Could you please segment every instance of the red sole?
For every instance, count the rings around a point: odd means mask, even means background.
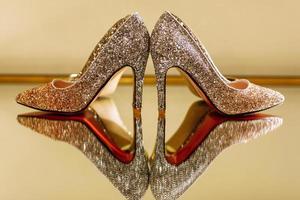
[[[226,121],[240,121],[255,120],[259,119],[264,118],[271,115],[258,114],[242,116],[238,116],[232,117],[229,116],[225,117],[215,112],[212,112],[206,116],[202,123],[199,124],[196,129],[194,134],[189,138],[189,142],[184,146],[178,150],[175,154],[167,155],[165,155],[167,161],[171,164],[175,165],[179,165],[190,157],[193,153],[201,144],[207,137],[210,133],[212,131],[220,124]]]

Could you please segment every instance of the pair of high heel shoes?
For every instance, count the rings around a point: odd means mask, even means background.
[[[150,49],[155,69],[157,81],[159,113],[160,118],[158,130],[158,137],[164,137],[164,120],[161,118],[165,116],[166,100],[166,80],[168,68],[175,67],[187,78],[193,93],[202,98],[215,110],[220,113],[227,115],[233,115],[246,114],[264,110],[277,105],[284,101],[284,97],[280,93],[267,88],[261,87],[251,83],[247,80],[235,80],[231,81],[225,78],[217,69],[204,47],[185,24],[180,19],[170,12],[164,12],[157,22],[150,38],[149,34],[140,16],[136,13],[127,16],[119,20],[106,34],[97,45],[90,56],[82,71],[74,78],[68,81],[60,80],[55,80],[43,86],[27,90],[18,95],[16,100],[19,103],[39,110],[63,113],[75,113],[83,111],[96,99],[98,95],[106,95],[113,92],[117,81],[123,73],[126,66],[132,67],[134,77],[134,90],[133,99],[134,115],[139,121],[135,126],[135,140],[142,140],[141,131],[140,114],[142,103],[142,92],[145,69]]]
[[[166,151],[168,155],[166,160],[162,148],[156,148],[151,158],[151,170],[149,173],[148,164],[148,157],[143,150],[142,142],[140,139],[137,145],[140,147],[133,161],[129,163],[123,163],[132,159],[132,143],[133,136],[124,124],[119,114],[116,106],[111,98],[104,97],[96,101],[87,109],[83,112],[75,115],[61,115],[54,113],[36,112],[18,115],[18,120],[20,124],[30,128],[36,132],[49,137],[55,140],[62,141],[72,145],[79,149],[110,181],[127,199],[141,199],[149,185],[156,199],[176,199],[180,196],[201,176],[216,157],[225,149],[235,144],[248,142],[277,128],[283,123],[280,117],[260,114],[230,117],[221,115],[211,110],[206,103],[200,100],[192,103],[187,111],[183,121],[170,139],[166,142]],[[165,142],[162,140],[157,140],[156,147],[162,147]],[[175,163],[180,163],[182,164],[172,165]]]

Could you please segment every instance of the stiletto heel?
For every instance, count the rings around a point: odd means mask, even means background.
[[[137,61],[136,65],[133,66],[134,78],[134,96],[133,107],[137,109],[141,109],[142,105],[142,98],[143,88],[144,78],[145,68],[147,60],[148,59],[142,59],[142,56],[141,59]]]
[[[166,107],[166,82],[167,72],[166,68],[163,67],[159,69],[157,67],[155,71],[156,75],[157,86],[158,96],[158,107],[160,114],[162,114],[164,115]]]
[[[141,61],[136,63],[138,64],[133,67],[134,75],[134,85],[133,110],[134,128],[135,132],[134,136],[135,154],[134,160],[138,160],[145,156],[145,151],[143,146],[142,125],[141,113],[142,101],[143,85],[145,68],[141,68],[138,66],[145,66],[147,60],[143,59]]]
[[[152,58],[158,80],[162,77],[161,73],[166,74],[169,68],[175,67],[184,73],[197,94],[203,98],[209,105],[220,113],[228,115],[247,114],[267,109],[282,103],[285,97],[280,93],[267,88],[261,87],[251,83],[247,80],[239,80],[229,81],[220,73],[205,49],[199,41],[193,34],[189,28],[177,17],[166,11],[159,19],[151,35],[150,48]],[[164,108],[165,97],[159,97],[159,109]],[[164,95],[163,86],[158,86],[158,95]]]
[[[63,113],[74,113],[82,111],[103,91],[107,94],[111,93],[115,88],[116,84],[110,89],[106,91],[103,88],[113,79],[119,79],[124,67],[128,66],[132,68],[135,76],[135,91],[134,104],[137,108],[141,108],[141,95],[144,73],[149,52],[149,34],[141,18],[138,14],[134,13],[123,18],[114,25],[99,42],[90,56],[82,71],[75,78],[68,81],[59,80],[55,80],[43,86],[27,90],[17,96],[16,101],[21,104],[40,110],[47,111],[51,111]]]
[[[154,153],[152,156],[153,160],[155,156],[156,161],[160,161],[163,162],[165,158],[164,156],[165,155],[160,153],[156,154],[158,152],[165,152],[165,142],[164,144],[165,138],[165,124],[166,100],[165,102],[166,94],[166,72],[168,71],[163,70],[166,68],[161,68],[162,70],[157,72],[158,68],[155,68],[156,78],[157,83],[158,99],[158,116],[157,135],[156,140]]]

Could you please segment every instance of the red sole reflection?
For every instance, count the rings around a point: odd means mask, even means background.
[[[266,117],[268,115],[260,114],[255,114],[243,116],[227,116],[221,115],[215,112],[208,114],[202,122],[197,127],[194,134],[190,137],[188,143],[186,144],[175,153],[174,154],[166,155],[166,159],[170,164],[177,165],[181,164],[183,162],[188,159],[191,155],[201,144],[215,127],[222,123],[226,121],[243,121],[259,119]]]
[[[134,156],[134,152],[130,152],[126,151],[123,150],[112,141],[104,131],[103,129],[95,119],[93,114],[92,114],[88,111],[83,111],[85,112],[74,115],[59,115],[51,113],[36,112],[34,113],[24,114],[21,116],[25,116],[34,117],[52,120],[68,120],[77,121],[82,123],[86,125],[94,134],[101,143],[103,143],[112,154],[114,156],[120,161],[127,164],[131,162],[133,160]]]

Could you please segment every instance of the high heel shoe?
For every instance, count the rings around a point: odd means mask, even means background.
[[[166,75],[169,68],[174,67],[178,68],[182,74],[186,76],[192,86],[194,93],[203,98],[208,104],[219,112],[223,114],[231,115],[251,113],[267,109],[282,103],[284,100],[284,96],[278,92],[254,84],[245,79],[230,81],[225,78],[218,70],[215,66],[212,60],[203,46],[186,25],[176,16],[169,12],[165,12],[159,19],[151,35],[150,46],[151,56],[154,64],[157,81],[159,108],[162,113],[165,109],[165,89]]]
[[[135,154],[133,160],[131,160],[133,155],[132,151],[133,143],[132,145],[133,136],[129,133],[121,120],[114,104],[112,100],[108,98],[102,98],[96,101],[87,109],[84,112],[73,115],[61,115],[54,113],[36,112],[18,115],[17,119],[19,123],[29,128],[38,133],[49,137],[55,140],[65,142],[78,148],[110,181],[127,199],[141,199],[148,187],[148,159],[141,140],[137,140]],[[137,127],[141,127],[139,118],[134,120]]]
[[[222,115],[212,110],[202,101],[197,101],[191,105],[181,126],[170,139],[166,142],[163,136],[165,131],[165,119],[163,116],[159,118],[159,126],[158,128],[159,136],[156,141],[156,147],[153,155],[150,161],[151,165],[150,174],[150,185],[152,192],[157,199],[177,199],[195,182],[198,177],[202,175],[215,158],[225,149],[235,144],[244,143],[266,134],[280,126],[283,122],[282,118],[270,115],[256,114],[241,116],[237,116],[231,117]]]
[[[64,113],[73,113],[83,111],[94,100],[101,91],[104,91],[104,86],[110,85],[109,80],[118,79],[120,75],[124,71],[124,67],[128,66],[132,68],[135,80],[133,106],[138,109],[141,109],[142,99],[142,90],[145,68],[149,52],[149,34],[141,18],[138,14],[134,13],[121,19],[107,32],[94,49],[83,69],[75,79],[69,81],[55,80],[43,86],[27,90],[17,96],[16,101],[21,104],[26,106],[45,111],[52,111]]]

